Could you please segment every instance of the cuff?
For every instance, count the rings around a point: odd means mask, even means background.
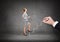
[[[59,21],[55,21],[55,24],[54,22],[53,27],[55,27],[58,22]]]

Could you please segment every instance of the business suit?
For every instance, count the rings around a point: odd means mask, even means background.
[[[59,30],[60,32],[60,22],[56,24],[55,29]]]

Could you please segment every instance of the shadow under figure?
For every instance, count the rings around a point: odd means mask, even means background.
[[[27,12],[27,8],[23,8],[22,11],[23,12],[22,16],[24,23],[24,31],[23,29],[24,32],[23,33],[26,37],[27,35],[27,31],[30,32],[31,32],[30,28],[31,30],[31,23],[29,21],[30,16],[28,16]],[[26,30],[27,29],[29,30]]]

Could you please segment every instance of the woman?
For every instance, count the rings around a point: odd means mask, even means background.
[[[22,16],[24,23],[24,35],[27,36],[26,30],[28,25],[28,32],[30,32],[31,24],[28,19],[31,17],[29,16],[28,16],[27,12],[27,8],[23,8],[22,11],[23,12]]]

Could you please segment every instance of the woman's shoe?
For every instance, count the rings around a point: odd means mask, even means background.
[[[23,33],[24,36],[27,36],[27,33]]]

